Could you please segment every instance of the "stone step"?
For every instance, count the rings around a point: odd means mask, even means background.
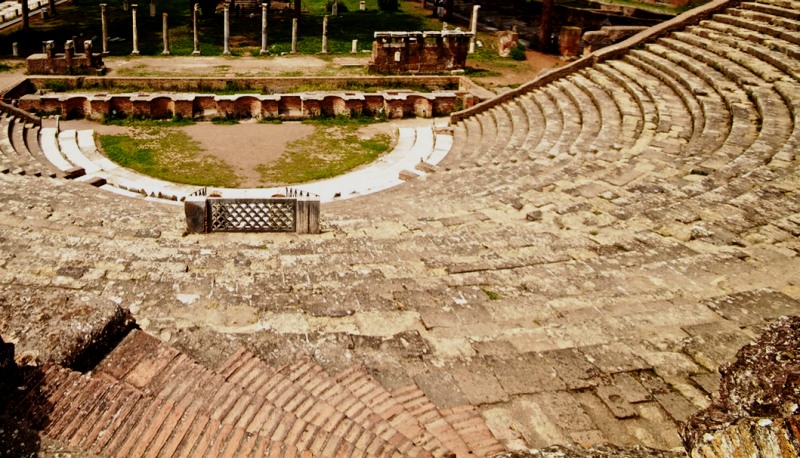
[[[586,77],[593,85],[601,90],[597,96],[600,100],[604,95],[610,99],[613,105],[607,105],[606,111],[609,111],[612,118],[618,116],[620,137],[611,137],[610,148],[614,150],[629,149],[635,149],[637,143],[648,144],[658,125],[658,115],[655,104],[646,91],[631,81],[622,73],[608,65],[600,64],[592,68],[588,68],[584,70]],[[600,133],[605,135],[605,130]]]
[[[497,107],[481,114],[476,118],[481,126],[481,141],[477,146],[478,154],[475,160],[477,165],[482,166],[491,163],[493,149],[499,140],[499,136],[498,131],[499,123],[503,122],[507,123],[507,120],[501,120],[505,113]]]
[[[795,79],[800,79],[800,73],[797,69],[800,58],[800,46],[754,31],[737,27],[722,22],[710,21],[701,21],[700,25],[689,29],[692,33],[705,38],[737,48],[759,60],[766,62]]]
[[[637,60],[629,55],[622,60],[608,62],[607,66],[597,68],[606,76],[613,79],[621,84],[625,84],[645,111],[645,122],[639,137],[630,149],[629,154],[639,152],[649,148],[659,148],[666,154],[677,156],[683,155],[688,145],[699,137],[705,122],[702,109],[692,98],[688,106],[674,89],[679,84],[671,79],[668,85],[653,76],[654,69],[645,63]],[[629,124],[637,120],[625,116],[623,120],[623,131],[626,127],[624,122],[628,120]],[[661,79],[670,79],[667,75],[661,74]],[[653,113],[652,117],[647,113]]]
[[[72,129],[58,132],[58,146],[61,152],[65,157],[74,167],[83,168],[86,174],[92,174],[102,169],[83,154],[78,145],[77,138],[77,134],[76,130]]]
[[[557,108],[562,122],[562,127],[561,134],[556,142],[551,148],[549,155],[555,157],[572,154],[572,147],[580,134],[582,127],[581,110],[575,106],[572,100],[563,93],[558,83],[554,83],[543,89],[543,91]]]
[[[552,151],[561,137],[564,126],[564,121],[562,118],[562,113],[554,102],[551,97],[541,90],[537,90],[532,95],[532,97],[541,110],[547,121],[546,128],[541,140],[534,149],[530,153],[531,158],[536,159],[543,157],[550,158],[557,156],[557,151]]]
[[[572,103],[578,110],[580,114],[580,132],[571,147],[571,152],[574,154],[585,152],[589,152],[592,148],[599,134],[605,128],[602,124],[603,120],[598,107],[595,101],[581,86],[576,84],[572,78],[568,78],[558,84],[562,92],[570,99]]]
[[[65,158],[60,149],[57,137],[58,133],[57,128],[52,127],[39,128],[39,142],[40,148],[44,155],[51,164],[62,173],[65,178],[76,178],[85,174],[85,170],[79,167],[76,167]]]
[[[726,65],[720,62],[720,58],[713,53],[685,45],[675,40],[662,40],[674,49],[681,49],[687,53],[691,52],[707,66],[698,70],[711,79],[715,67],[727,72],[726,75],[739,79],[739,85],[746,87],[746,94],[743,88],[727,89],[735,94],[727,96],[733,117],[733,126],[737,129],[736,136],[732,133],[731,138],[740,143],[742,135],[752,131],[752,127],[760,117],[760,129],[757,140],[749,146],[748,150],[755,155],[755,164],[769,159],[769,150],[777,151],[782,148],[793,129],[793,125],[790,114],[781,96],[762,80],[742,67],[728,60]],[[748,97],[753,103],[758,113],[754,114],[748,104],[740,102],[742,97]],[[739,161],[751,162],[751,155],[740,157]],[[735,107],[743,108],[738,111]]]
[[[528,93],[523,96],[516,99],[521,109],[523,110],[528,121],[527,134],[522,143],[519,149],[519,155],[522,159],[527,158],[527,151],[534,150],[541,140],[546,127],[546,119],[540,108]]]
[[[800,33],[793,33],[775,25],[752,18],[744,16],[741,10],[730,9],[723,13],[713,15],[713,21],[729,25],[743,30],[747,30],[769,36],[782,42],[786,42],[796,45],[800,45]]]
[[[527,117],[527,112],[520,104],[518,98],[501,105],[507,111],[512,124],[511,137],[498,155],[500,159],[498,163],[509,161],[515,162],[527,158],[527,154],[523,155],[520,148],[528,135],[530,125],[530,121]]]
[[[32,124],[26,124],[24,141],[29,152],[45,169],[44,174],[50,178],[63,177],[63,173],[51,164],[44,155],[39,144],[39,135],[40,127]]]
[[[643,70],[660,73],[660,79],[673,88],[680,101],[671,102],[673,107],[680,103],[690,111],[690,117],[704,120],[699,135],[690,137],[686,150],[686,154],[695,154],[702,151],[714,151],[724,144],[730,133],[730,114],[720,94],[712,87],[707,84],[705,80],[689,70],[677,66],[669,59],[674,59],[689,66],[693,63],[684,61],[683,56],[676,53],[670,53],[665,56],[660,53],[664,49],[659,47],[646,50],[636,50],[626,56],[626,60]],[[677,123],[681,122],[681,117],[673,116],[671,122]]]
[[[597,111],[599,125],[602,125],[592,143],[585,147],[586,151],[605,151],[612,148],[618,141],[622,147],[630,147],[635,141],[636,131],[623,133],[621,129],[621,114],[613,99],[605,91],[586,76],[586,71],[572,75],[572,83],[590,98]],[[641,130],[642,122],[637,122],[635,126]]]
[[[785,18],[771,14],[744,8],[734,8],[726,10],[727,14],[738,16],[768,24],[772,27],[780,28],[782,31],[786,31],[792,37],[798,32],[800,31],[800,21]],[[793,38],[789,40],[794,42]]]
[[[795,8],[780,6],[772,4],[767,4],[759,2],[742,2],[737,6],[740,8],[759,12],[796,21],[800,21],[800,12]]]

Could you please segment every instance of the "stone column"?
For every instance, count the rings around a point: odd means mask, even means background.
[[[123,9],[124,11],[128,11],[129,9],[129,0],[123,0]]]
[[[29,29],[30,25],[30,11],[29,7],[28,0],[20,0],[21,6],[22,22],[22,26],[23,30]]]
[[[480,5],[474,5],[473,10],[471,21],[471,32],[473,36],[471,37],[469,47],[469,53],[471,54],[475,52],[475,43],[477,39],[478,10],[480,9]]]
[[[18,42],[13,42],[12,45],[12,53],[13,57],[19,57]]]
[[[224,46],[223,55],[230,55],[229,43],[230,39],[229,16],[229,10],[230,6],[229,2],[224,2],[224,25],[223,29],[224,33]]]
[[[137,19],[136,14],[137,16],[137,10],[138,4],[131,4],[132,18],[133,40],[133,48],[132,55],[139,55],[138,42],[138,38]]]
[[[194,55],[200,55],[199,42],[198,25],[199,3],[195,3],[193,11],[193,39],[194,49],[192,53]]]
[[[322,44],[322,48],[321,53],[326,54],[328,53],[328,17],[326,14],[323,18],[323,25]]]
[[[149,10],[150,14],[150,17],[155,17],[156,15],[156,6],[154,2],[154,0],[150,0]]]
[[[84,54],[86,59],[90,66],[93,66],[92,57],[93,59],[92,46],[92,40],[84,40]]]
[[[162,13],[163,23],[162,27],[163,43],[163,48],[162,55],[170,55],[169,44],[169,40],[168,17],[168,13]]]
[[[107,17],[106,13],[107,9],[107,4],[103,3],[104,4],[100,4],[101,14],[102,38],[102,55],[108,55],[108,36]]]
[[[268,53],[267,45],[268,46],[268,3],[262,3],[262,37],[260,54],[264,55]]]
[[[297,53],[297,38],[298,26],[298,22],[297,18],[293,18],[292,25],[292,32],[291,51],[292,55]]]
[[[75,51],[74,46],[74,40],[66,40],[64,48],[64,53],[66,65],[68,69],[72,69],[72,63]]]
[[[359,40],[355,39],[353,41],[352,39],[351,53],[357,53],[358,51],[358,41]]]
[[[331,8],[331,15],[335,17],[338,16],[338,0],[334,0],[334,1]]]

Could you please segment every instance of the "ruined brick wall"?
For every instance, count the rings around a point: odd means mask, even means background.
[[[63,54],[57,54],[51,58],[44,54],[33,54],[27,58],[27,73],[32,74],[73,75],[89,75],[96,74],[104,69],[104,65],[100,54],[93,54],[91,60],[84,55],[76,55],[72,57],[69,62]]]
[[[427,74],[444,73],[456,70],[463,70],[465,66],[470,38],[473,34],[457,31],[435,31],[433,32],[375,32],[375,36],[369,68],[371,72],[382,73],[412,73]]]

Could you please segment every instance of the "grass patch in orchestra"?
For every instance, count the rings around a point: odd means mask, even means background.
[[[342,174],[359,166],[372,162],[391,147],[391,137],[386,134],[378,134],[368,138],[363,138],[358,131],[365,123],[365,119],[335,118],[322,118],[308,121],[316,126],[316,130],[308,137],[288,144],[283,155],[274,164],[258,166],[256,170],[261,176],[261,182],[269,185],[300,183],[328,178]]]
[[[159,127],[132,127],[130,134],[120,135],[99,135],[99,141],[104,151],[111,160],[123,166],[152,177],[173,182],[201,186],[236,187],[239,181],[233,168],[221,160],[206,155],[199,144],[181,130]]]

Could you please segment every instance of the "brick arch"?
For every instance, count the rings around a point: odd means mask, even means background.
[[[339,96],[332,95],[324,97],[322,104],[322,114],[328,116],[350,116],[350,111],[345,100]]]
[[[66,119],[82,119],[91,112],[91,107],[88,98],[80,95],[76,97],[71,97],[64,102],[63,105],[64,112]]]
[[[262,104],[260,98],[253,96],[246,95],[237,98],[234,103],[234,113],[237,118],[244,119],[251,118],[260,119],[262,116]]]
[[[154,119],[167,119],[172,118],[175,114],[175,103],[172,98],[164,96],[165,97],[155,97],[150,103],[150,116]]]

